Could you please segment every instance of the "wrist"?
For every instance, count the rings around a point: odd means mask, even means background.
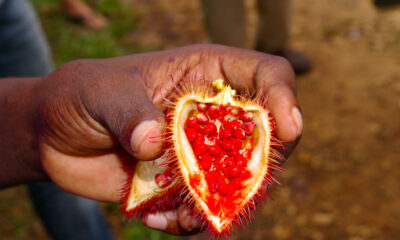
[[[0,170],[3,172],[0,175],[0,187],[6,187],[29,182],[42,181],[48,179],[42,167],[40,160],[40,155],[38,147],[38,140],[34,125],[36,115],[39,107],[40,91],[38,87],[41,78],[8,78],[0,81]]]

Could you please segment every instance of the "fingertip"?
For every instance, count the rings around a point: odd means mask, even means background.
[[[132,133],[131,138],[131,146],[134,155],[137,159],[142,160],[152,160],[160,155],[162,150],[162,141],[163,125],[160,121],[154,120],[145,120],[137,125]]]
[[[148,215],[142,219],[142,221],[147,227],[158,230],[163,231],[165,231],[167,228],[168,224],[168,220],[166,216],[164,214],[160,213],[153,213]]]
[[[189,232],[193,231],[194,229],[198,229],[202,226],[202,222],[195,216],[193,216],[193,215],[190,211],[185,205],[181,205],[178,210],[178,217],[180,226],[185,230]]]

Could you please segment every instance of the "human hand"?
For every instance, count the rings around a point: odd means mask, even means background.
[[[289,64],[281,58],[252,51],[215,45],[195,45],[166,51],[100,60],[79,60],[66,64],[38,82],[36,99],[40,99],[35,120],[35,136],[38,140],[42,166],[51,180],[67,191],[80,195],[102,201],[117,202],[120,198],[121,185],[128,176],[122,167],[133,164],[138,160],[152,160],[161,154],[162,142],[153,140],[161,137],[163,125],[163,100],[179,82],[189,76],[200,76],[210,81],[223,77],[235,90],[253,93],[261,90],[268,100],[268,107],[275,119],[278,139],[289,142],[295,142],[302,132],[302,122],[295,94],[295,76]],[[177,211],[152,215],[142,220],[148,226],[171,233],[181,233],[200,226],[182,207]]]

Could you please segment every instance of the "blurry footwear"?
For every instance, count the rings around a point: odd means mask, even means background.
[[[107,24],[107,20],[104,16],[97,14],[84,2],[80,0],[63,0],[63,5],[62,9],[65,15],[74,20],[80,21],[82,22],[89,27],[95,30],[98,30],[104,28]]]
[[[302,53],[287,47],[285,47],[280,50],[272,53],[270,54],[281,56],[288,60],[292,66],[296,74],[300,75],[301,74],[307,73],[311,69],[312,65],[310,60],[309,60],[307,56]]]
[[[399,5],[400,4],[400,0],[374,0],[374,3],[376,7],[381,8],[385,8],[392,7],[396,5]]]

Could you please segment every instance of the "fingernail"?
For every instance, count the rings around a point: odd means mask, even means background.
[[[302,116],[298,107],[293,107],[291,113],[292,116],[294,120],[296,127],[296,133],[299,137],[302,132],[303,125],[302,120]]]
[[[131,136],[131,146],[135,154],[137,154],[139,158],[147,158],[155,152],[161,149],[162,145],[161,137],[162,131],[162,124],[155,120],[147,120],[140,123],[134,130]]]
[[[150,214],[146,217],[145,222],[146,225],[151,228],[159,230],[165,230],[167,227],[168,222],[165,216],[159,213],[154,213],[156,214]]]

